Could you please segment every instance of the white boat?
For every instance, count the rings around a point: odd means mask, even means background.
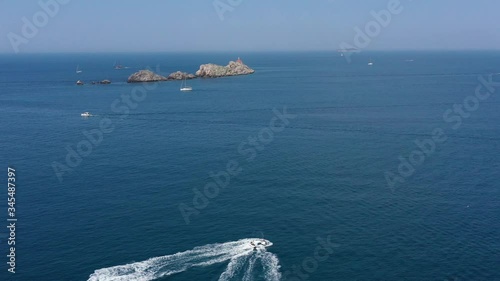
[[[115,61],[114,68],[116,70],[120,70],[126,68],[118,62]]]
[[[80,116],[85,117],[90,117],[93,115],[89,112],[84,112],[80,114],[82,115]]]
[[[250,245],[252,246],[254,251],[260,250],[271,246],[273,245],[270,241],[263,239],[262,239],[251,240]]]
[[[186,78],[185,78],[181,85],[180,91],[192,91],[193,89],[192,87],[187,85],[187,81]]]
[[[76,70],[76,72],[77,74],[82,73],[82,69],[81,71],[78,64]]]
[[[368,66],[373,66],[374,63],[373,63],[371,59],[370,60],[368,63]]]

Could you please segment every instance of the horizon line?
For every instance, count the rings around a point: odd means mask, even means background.
[[[304,53],[308,52],[313,53],[320,53],[331,52],[338,53],[338,49],[312,49],[310,50],[238,50],[172,50],[164,51],[160,50],[156,51],[36,51],[38,52],[25,51],[17,53],[11,52],[0,52],[0,55],[12,55],[16,56],[18,55],[55,54],[144,54],[151,53],[155,54],[164,53],[233,53]],[[468,51],[500,51],[500,49],[472,48],[442,49],[444,48],[428,48],[424,49],[374,49],[353,51],[353,53],[372,52],[445,52]]]

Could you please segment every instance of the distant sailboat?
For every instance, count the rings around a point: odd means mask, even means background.
[[[373,66],[374,63],[373,63],[371,59],[370,60],[368,63],[368,66]]]
[[[123,65],[119,64],[121,63],[115,62],[114,67],[115,70],[119,70],[124,68]]]
[[[79,65],[77,65],[76,69],[76,73],[78,74],[83,72],[82,71],[79,67]]]
[[[193,90],[192,87],[187,85],[187,81],[185,77],[181,85],[180,91],[191,91]]]

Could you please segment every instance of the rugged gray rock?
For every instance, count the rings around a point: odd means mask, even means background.
[[[231,60],[227,66],[222,66],[214,64],[207,64],[201,65],[199,70],[196,72],[196,76],[201,77],[210,78],[230,76],[243,75],[253,74],[255,71],[246,65],[240,60],[235,62]]]
[[[197,77],[193,74],[191,74],[184,72],[178,71],[171,74],[166,78],[169,80],[176,80],[193,79]]]
[[[129,83],[148,82],[167,81],[168,79],[169,78],[156,74],[149,70],[141,70],[131,75],[130,75],[127,81]]]
[[[128,83],[147,82],[167,81],[176,80],[193,79],[198,77],[207,78],[212,78],[230,76],[244,75],[253,74],[255,71],[246,65],[239,59],[236,62],[231,60],[227,66],[222,66],[214,64],[205,64],[201,65],[199,70],[196,73],[196,75],[184,72],[179,71],[172,73],[167,77],[162,76],[155,73],[149,70],[141,70],[129,76]]]

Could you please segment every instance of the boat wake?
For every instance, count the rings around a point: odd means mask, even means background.
[[[91,274],[88,281],[147,281],[156,279],[183,272],[193,267],[202,267],[230,261],[218,280],[223,281],[240,280],[247,281],[254,280],[257,275],[259,280],[278,281],[281,279],[279,261],[276,255],[266,251],[263,247],[255,250],[251,243],[254,239],[242,239],[242,240],[217,244],[211,244],[195,248],[191,250],[170,255],[152,258],[144,261],[100,269]]]

